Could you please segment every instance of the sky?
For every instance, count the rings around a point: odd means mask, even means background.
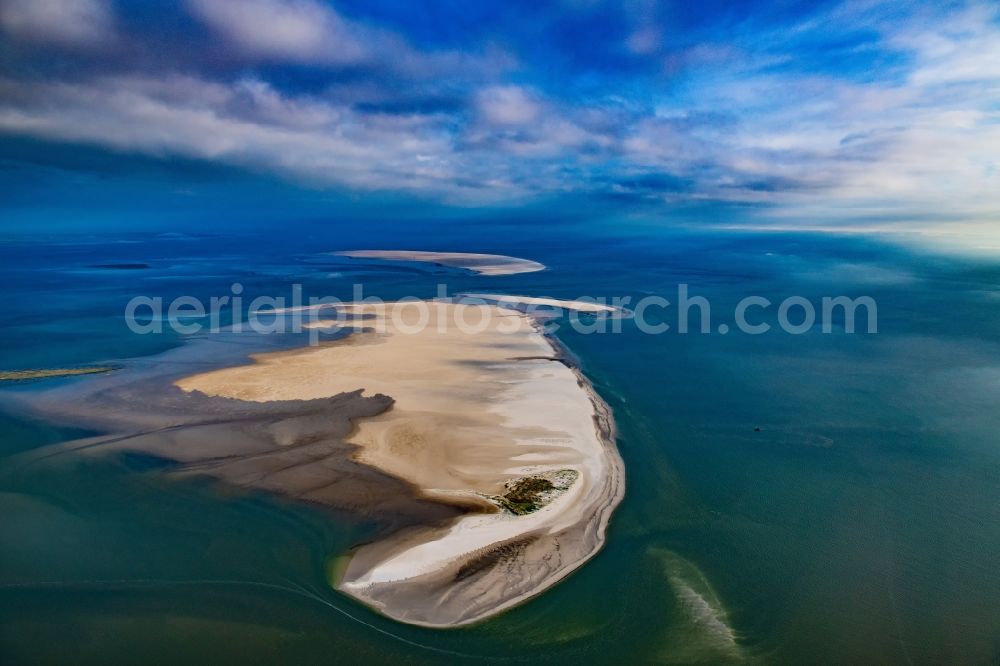
[[[53,210],[60,202],[85,216],[113,198],[120,207],[210,190],[217,199],[252,200],[260,188],[305,193],[313,205],[467,211],[567,206],[668,220],[685,210],[687,223],[838,231],[891,230],[1000,241],[1000,3],[990,0],[800,2],[775,0],[494,2],[349,0],[0,0],[0,206],[11,220],[24,211]]]

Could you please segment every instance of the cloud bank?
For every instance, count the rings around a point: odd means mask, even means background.
[[[54,43],[66,46],[91,46],[113,38],[112,9],[106,0],[5,0],[0,6],[0,26],[13,37],[45,43]]]
[[[912,228],[995,224],[1000,209],[1000,8],[993,2],[913,3],[855,1],[814,9],[777,11],[771,3],[708,3],[697,11],[685,3],[576,3],[460,8],[432,5],[432,12],[385,3],[327,3],[316,0],[194,0],[142,9],[94,0],[5,0],[0,22],[12,46],[0,74],[0,132],[162,157],[209,160],[321,186],[373,193],[388,191],[466,205],[518,202],[554,196],[594,197],[654,209],[686,202],[713,202],[752,207],[761,223],[776,226],[870,226]]]

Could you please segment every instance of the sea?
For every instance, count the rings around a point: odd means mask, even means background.
[[[98,433],[20,412],[1,398],[92,380],[86,376],[0,382],[0,557],[0,664],[271,664],[768,663],[993,664],[1000,662],[1000,262],[860,235],[664,228],[653,225],[579,224],[502,215],[469,225],[386,220],[226,230],[19,233],[0,236],[0,370],[135,366],[211,332],[133,332],[124,313],[132,298],[225,297],[291,297],[295,284],[308,296],[351,297],[357,285],[376,298],[435,297],[440,289],[568,298],[626,298],[635,315],[598,327],[574,326],[568,315],[549,324],[613,411],[627,479],[626,497],[611,520],[604,549],[573,575],[520,607],[473,626],[439,631],[396,623],[336,592],[330,583],[341,557],[368,535],[370,527],[317,507],[219,486],[211,480],[173,477],[160,461],[134,456],[58,456],[24,465],[25,452]],[[427,265],[350,260],[330,253],[349,249],[410,249],[508,254],[541,262],[545,271],[489,277]],[[846,317],[821,313],[823,298],[869,298],[877,307],[876,331],[861,314],[850,333]],[[699,298],[687,333],[678,329],[681,286],[688,298]],[[748,333],[737,324],[737,308],[752,296],[744,317],[771,330]],[[710,326],[700,329],[703,304],[710,309]],[[806,321],[806,303],[814,305],[816,322]]]

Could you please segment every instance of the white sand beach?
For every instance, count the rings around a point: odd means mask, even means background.
[[[527,314],[497,305],[422,301],[416,303],[348,304],[340,307],[340,322],[318,321],[313,326],[355,328],[350,336],[318,347],[257,355],[252,364],[203,373],[176,382],[183,390],[255,401],[311,399],[364,389],[364,395],[384,394],[394,398],[393,408],[380,415],[357,420],[348,441],[359,446],[356,459],[415,485],[428,497],[465,505],[472,510],[445,527],[408,529],[355,549],[338,584],[339,589],[401,621],[430,626],[454,626],[484,619],[548,588],[595,554],[604,542],[605,526],[624,493],[623,467],[614,442],[614,429],[609,410],[579,373],[559,359],[555,348]],[[523,499],[515,492],[531,484],[544,489]]]
[[[448,267],[469,270],[481,275],[496,276],[535,272],[546,269],[543,264],[525,259],[503,255],[472,253],[395,250],[352,250],[332,253],[338,256],[369,259],[379,259],[391,261],[404,261],[430,263]]]
[[[617,313],[621,310],[613,306],[593,301],[581,300],[570,300],[542,297],[533,297],[503,294],[477,293],[463,293],[456,297],[461,300],[480,300],[501,305],[537,307],[542,308],[551,308],[593,313]]]

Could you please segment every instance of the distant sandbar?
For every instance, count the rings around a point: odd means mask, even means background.
[[[497,304],[503,306],[533,306],[546,307],[592,313],[606,313],[610,314],[619,313],[620,309],[613,306],[589,300],[568,300],[544,297],[535,297],[500,294],[474,293],[459,294],[459,299],[468,300],[480,300]]]
[[[418,251],[402,250],[356,250],[332,253],[336,255],[357,258],[431,263],[447,267],[465,269],[481,275],[500,276],[541,271],[545,269],[543,264],[525,259],[503,255],[472,253]]]
[[[116,368],[109,366],[98,366],[96,367],[41,369],[9,371],[0,371],[0,381],[23,381],[35,379],[76,376],[83,375],[98,374],[110,372]]]

